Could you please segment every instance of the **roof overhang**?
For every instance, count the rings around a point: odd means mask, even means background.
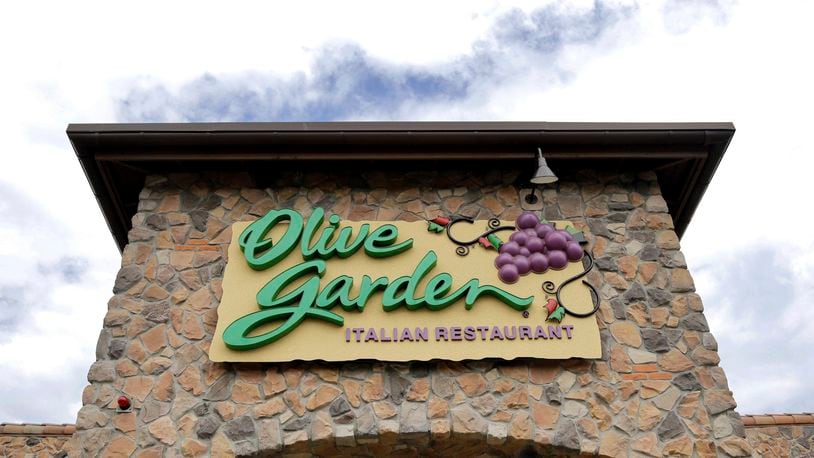
[[[329,122],[325,123],[203,123],[181,124],[70,124],[67,133],[118,246],[123,249],[146,175],[176,172],[231,170],[248,172],[262,182],[262,171],[279,168],[324,167],[333,170],[357,171],[365,168],[426,169],[449,167],[459,170],[483,168],[515,168],[532,172],[536,166],[536,150],[540,147],[553,170],[576,168],[622,171],[652,170],[656,172],[679,236],[684,233],[735,131],[732,123],[568,123],[546,122]]]

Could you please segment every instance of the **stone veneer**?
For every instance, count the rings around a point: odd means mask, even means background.
[[[567,219],[584,230],[597,265],[588,278],[601,292],[601,306],[596,316],[602,333],[602,360],[539,360],[391,363],[370,361],[341,363],[229,364],[209,362],[207,352],[214,329],[231,223],[253,219],[273,208],[291,207],[307,215],[317,205],[348,220],[420,220],[441,214],[513,220],[521,211],[515,172],[364,173],[353,177],[316,173],[280,173],[266,190],[255,188],[247,176],[226,174],[151,176],[146,180],[107,314],[76,426],[74,455],[171,456],[309,454],[359,456],[551,454],[745,456],[752,453],[717,354],[717,345],[707,325],[654,173],[578,172],[543,190],[543,215],[549,219]],[[122,393],[134,399],[133,413],[115,414],[115,400]]]
[[[0,456],[12,458],[51,458],[56,457],[61,458],[67,456],[72,444],[69,440],[75,431],[74,425],[60,424],[10,424],[2,423],[0,427]]]

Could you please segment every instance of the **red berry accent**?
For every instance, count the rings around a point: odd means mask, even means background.
[[[118,405],[120,409],[124,410],[128,409],[131,405],[131,403],[129,399],[125,396],[120,396],[117,400]]]

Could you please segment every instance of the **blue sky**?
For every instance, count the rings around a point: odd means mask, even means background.
[[[475,0],[466,2],[298,2],[291,4],[247,2],[227,7],[221,2],[143,2],[137,10],[105,2],[4,5],[0,19],[0,38],[5,44],[0,119],[6,127],[0,161],[0,330],[0,421],[74,422],[120,258],[63,131],[69,122],[136,122],[342,120],[647,121],[733,121],[739,129],[682,243],[741,413],[813,411],[809,381],[813,376],[814,310],[809,306],[814,284],[814,257],[808,229],[814,222],[807,206],[810,147],[803,141],[813,97],[814,72],[807,63],[812,5],[807,2],[729,2],[725,1],[577,2]]]

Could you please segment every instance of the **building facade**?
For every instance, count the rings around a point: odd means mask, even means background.
[[[78,456],[265,456],[288,455],[354,456],[577,455],[622,456],[749,456],[754,453],[717,355],[717,346],[680,248],[680,239],[735,130],[728,124],[417,123],[189,124],[185,125],[71,125],[67,131],[123,256],[115,283],[73,435],[65,453]],[[319,208],[348,222],[440,222],[461,217],[514,222],[525,211],[580,233],[592,264],[583,278],[596,292],[597,311],[588,318],[598,328],[597,357],[532,358],[521,352],[509,357],[403,360],[353,358],[347,361],[293,360],[278,362],[215,362],[213,350],[228,263],[243,262],[234,223],[255,221],[283,208],[307,218]],[[537,164],[538,147],[559,179],[555,184],[529,184]],[[118,403],[122,395],[132,407],[123,410]]]

